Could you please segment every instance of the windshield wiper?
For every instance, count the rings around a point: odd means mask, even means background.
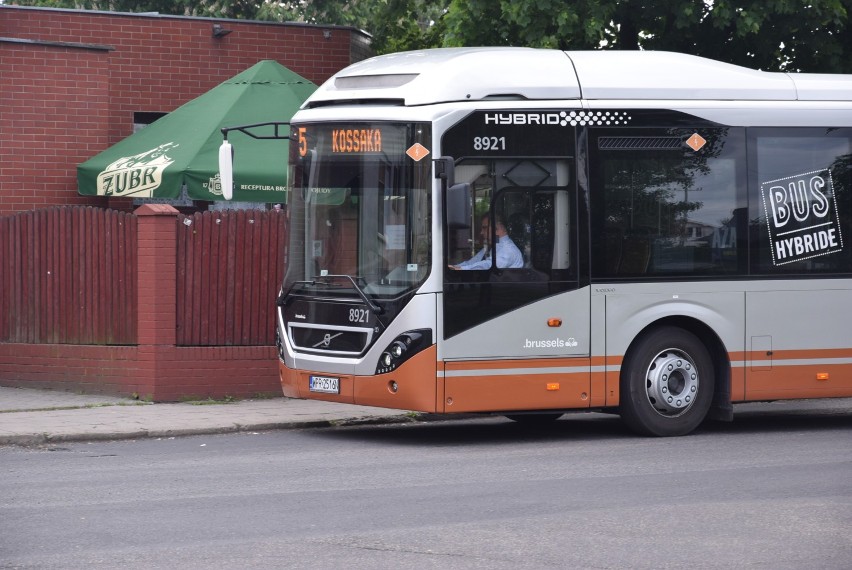
[[[337,279],[347,279],[351,284],[353,288],[368,307],[377,315],[383,314],[384,309],[369,298],[362,289],[350,275],[325,275],[320,278],[310,281],[297,281],[293,283],[286,293],[282,293],[277,302],[278,306],[283,306],[284,298],[298,285],[316,286],[320,285],[329,286],[333,286],[332,280]]]

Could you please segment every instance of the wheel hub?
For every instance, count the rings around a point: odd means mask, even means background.
[[[698,392],[699,380],[698,371],[692,359],[685,352],[675,349],[667,349],[659,353],[651,362],[646,377],[646,391],[649,401],[657,412],[665,416],[677,416],[685,412],[694,404]]]

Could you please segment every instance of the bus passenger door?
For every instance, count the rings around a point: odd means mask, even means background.
[[[749,159],[750,274],[767,277],[746,293],[747,335],[746,400],[839,397],[852,396],[852,328],[849,323],[849,308],[852,304],[852,191],[852,167],[852,128],[804,128],[756,127],[748,129]]]
[[[568,161],[548,159],[495,161],[490,163],[466,162],[456,167],[456,182],[471,184],[473,205],[469,228],[457,229],[447,237],[448,262],[444,280],[443,309],[440,313],[439,358],[445,361],[445,411],[564,409],[589,406],[590,288],[579,286],[579,204],[571,180]],[[499,250],[511,246],[514,256]]]

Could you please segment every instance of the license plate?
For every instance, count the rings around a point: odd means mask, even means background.
[[[312,392],[339,394],[339,378],[334,377],[314,376],[310,376],[309,381],[309,390]]]

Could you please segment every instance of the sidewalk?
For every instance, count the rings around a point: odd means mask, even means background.
[[[159,437],[326,426],[352,423],[406,421],[411,417],[409,412],[344,404],[283,398],[235,401],[231,403],[146,403],[124,398],[32,389],[0,387],[0,445],[34,445],[53,442]]]

